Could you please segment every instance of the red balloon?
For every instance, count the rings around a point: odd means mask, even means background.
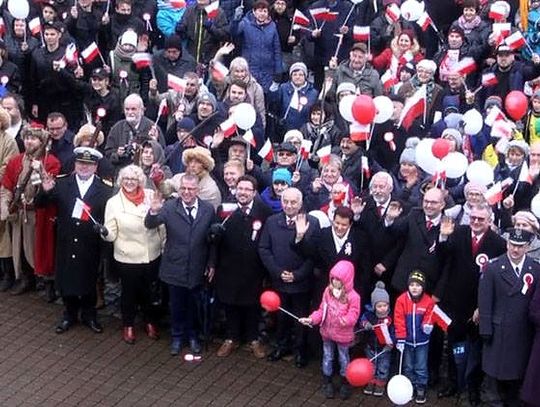
[[[358,358],[351,361],[347,367],[346,372],[346,377],[349,382],[352,386],[359,387],[363,386],[370,382],[374,375],[374,367],[372,363],[369,359],[365,358]]]
[[[266,311],[271,312],[277,311],[280,307],[281,305],[281,301],[279,296],[276,292],[269,290],[267,290],[262,293],[260,297],[260,301],[261,305]]]
[[[354,118],[358,123],[363,124],[368,124],[372,123],[375,117],[376,113],[376,108],[372,98],[366,95],[358,95],[353,103],[352,108],[352,114]]]
[[[432,152],[435,157],[441,159],[445,157],[450,152],[451,144],[448,140],[440,138],[439,138],[434,141],[434,142],[432,146]]]
[[[511,118],[515,120],[520,120],[526,113],[528,109],[528,100],[524,93],[520,91],[512,91],[505,97],[505,109]]]

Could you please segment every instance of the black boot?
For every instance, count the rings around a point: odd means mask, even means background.
[[[335,395],[334,390],[334,388],[332,380],[332,376],[325,376],[327,375],[323,376],[323,384],[322,389],[324,396],[328,399],[333,399]]]
[[[341,383],[339,391],[339,395],[342,400],[347,400],[351,395],[351,389],[350,385],[345,377],[341,377]]]
[[[21,276],[21,278],[16,280],[13,285],[10,292],[13,295],[20,295],[30,290],[30,285],[29,281],[26,276]]]
[[[1,259],[0,261],[2,262],[4,271],[2,278],[0,281],[0,292],[4,292],[8,290],[12,287],[14,280],[14,274],[13,267],[8,264],[11,260],[12,259]]]
[[[57,297],[57,296],[54,284],[54,280],[46,280],[44,281],[45,287],[45,298],[47,302],[48,303],[52,303],[56,301]]]

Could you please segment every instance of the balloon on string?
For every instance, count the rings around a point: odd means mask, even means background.
[[[423,2],[419,2],[415,0],[407,0],[402,3],[400,8],[401,12],[401,16],[406,20],[411,22],[415,22],[420,18],[424,11],[425,6]]]
[[[346,377],[349,382],[352,386],[359,387],[364,386],[372,380],[374,373],[374,368],[373,364],[369,359],[365,358],[358,358],[350,362],[346,369]]]
[[[441,161],[433,155],[432,151],[432,147],[435,140],[430,138],[427,138],[420,141],[416,147],[415,152],[415,159],[417,164],[422,170],[428,174],[433,175],[437,170],[440,166]]]
[[[320,210],[314,210],[309,212],[309,216],[310,214],[318,219],[320,228],[326,228],[331,226],[331,223],[329,218],[327,214]]]
[[[410,380],[406,376],[402,375],[396,375],[389,380],[387,387],[387,393],[389,398],[394,404],[399,406],[407,404],[412,399],[413,395],[413,386]]]
[[[505,109],[510,117],[515,120],[519,120],[526,114],[528,107],[528,100],[524,93],[520,91],[512,91],[505,97]]]
[[[483,119],[482,115],[477,109],[472,109],[468,111],[463,115],[463,120],[465,123],[464,130],[465,134],[470,135],[475,135],[479,133],[482,129],[483,125]]]
[[[442,167],[445,173],[448,178],[458,178],[462,177],[465,173],[468,167],[468,161],[467,157],[463,154],[459,152],[452,152],[445,156],[442,160]]]
[[[347,121],[351,123],[353,123],[355,120],[352,113],[352,107],[354,102],[356,98],[356,95],[346,95],[340,100],[339,105],[339,111],[342,117]]]
[[[442,159],[447,156],[450,151],[451,145],[450,141],[446,139],[440,138],[434,140],[434,142],[432,146],[432,152],[435,157],[439,159]]]
[[[494,176],[493,169],[488,163],[482,160],[477,160],[470,163],[467,169],[466,173],[467,179],[471,182],[479,184],[485,186],[492,184],[494,180]]]
[[[393,113],[394,109],[393,102],[389,97],[385,96],[376,96],[373,100],[376,110],[374,121],[376,123],[383,123],[390,119]]]
[[[235,108],[233,114],[233,119],[238,128],[244,130],[248,130],[252,128],[256,121],[256,113],[254,108],[251,104],[247,103],[239,103]]]
[[[260,301],[262,308],[269,312],[274,312],[280,309],[281,301],[279,296],[276,292],[271,290],[267,290],[262,293],[260,297]]]
[[[29,4],[27,0],[9,0],[7,5],[9,13],[16,19],[26,19],[29,14]]]
[[[538,218],[540,218],[540,193],[536,195],[535,195],[531,201],[531,212]]]
[[[352,114],[354,118],[358,123],[363,124],[368,124],[372,123],[374,118],[376,114],[376,108],[372,98],[367,95],[358,95],[355,99],[352,106]]]

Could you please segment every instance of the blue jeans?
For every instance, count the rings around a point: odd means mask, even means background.
[[[393,351],[389,350],[376,357],[372,362],[375,368],[374,379],[386,383],[388,379],[390,370],[391,356],[392,352]],[[370,346],[366,346],[365,351],[367,359],[372,359],[378,353],[383,352],[383,347],[374,348]]]
[[[349,351],[349,346],[337,343],[333,341],[323,341],[323,350],[322,369],[323,375],[328,376],[332,376],[333,372],[333,363],[336,346],[337,348],[340,367],[340,375],[345,377],[345,372],[350,360]]]
[[[405,345],[403,360],[403,372],[406,377],[410,379],[415,389],[426,389],[428,381],[428,344],[417,346],[416,347]]]
[[[189,340],[197,338],[197,334],[195,331],[195,321],[197,317],[197,304],[199,293],[199,288],[190,289],[172,285],[168,285],[170,304],[170,312],[171,334],[172,339]]]

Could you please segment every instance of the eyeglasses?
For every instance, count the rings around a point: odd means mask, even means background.
[[[138,178],[130,178],[126,177],[122,179],[122,182],[137,182],[138,184],[139,180]]]
[[[479,222],[483,222],[487,219],[484,217],[474,216],[470,216],[470,221],[472,222],[476,221]]]
[[[252,188],[237,188],[237,191],[246,192],[252,192],[255,190]]]

